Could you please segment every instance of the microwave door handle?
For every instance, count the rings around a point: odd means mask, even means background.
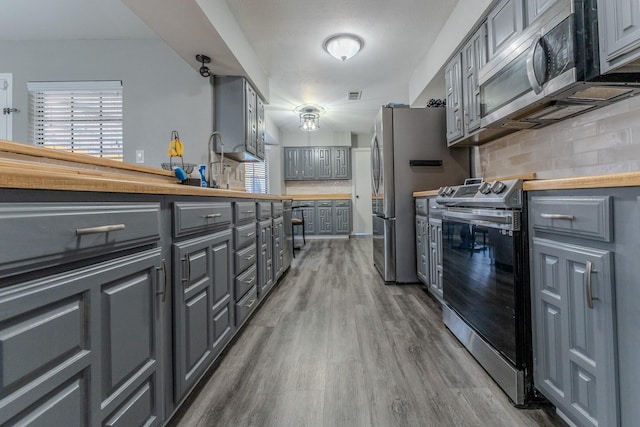
[[[536,96],[542,92],[542,87],[535,74],[534,64],[536,48],[540,42],[542,38],[541,36],[537,36],[529,49],[527,57],[526,64],[527,75],[530,85]]]

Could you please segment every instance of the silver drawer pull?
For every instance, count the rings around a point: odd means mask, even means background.
[[[246,214],[253,214],[254,212],[254,210],[247,210],[245,211],[241,211],[241,213]]]
[[[251,256],[243,258],[248,261],[254,259],[255,257],[255,255],[251,255]]]
[[[93,234],[107,233],[109,232],[116,231],[125,230],[125,224],[113,224],[115,225],[110,225],[95,227],[76,229],[76,235],[79,236]]]
[[[222,214],[220,213],[213,213],[205,216],[205,218],[210,219],[212,219],[217,218],[222,216]]]
[[[257,299],[252,299],[252,300],[248,302],[246,306],[247,308],[251,308],[255,302],[256,300]]]
[[[252,232],[245,234],[244,237],[251,237],[255,235],[255,232]]]
[[[255,278],[255,276],[251,277],[250,279],[246,280],[245,281],[246,284],[250,284],[254,282]]]
[[[544,213],[540,214],[541,217],[547,219],[557,219],[573,221],[576,218],[572,215],[562,214],[549,214]]]

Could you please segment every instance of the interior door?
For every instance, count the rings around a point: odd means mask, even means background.
[[[369,183],[371,174],[371,165],[367,158],[370,157],[371,150],[367,148],[352,149],[353,178],[353,182],[355,198],[353,201],[353,234],[364,234],[368,235],[372,233],[372,201],[370,187]]]
[[[12,108],[12,74],[4,73],[0,73],[0,110],[2,113],[0,116],[0,140],[12,140],[12,118],[14,113],[5,113],[7,108]]]

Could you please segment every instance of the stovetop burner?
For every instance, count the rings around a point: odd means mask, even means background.
[[[437,203],[447,206],[476,207],[514,209],[522,208],[522,180],[517,179],[501,181],[499,180],[455,186],[440,187],[436,200]]]

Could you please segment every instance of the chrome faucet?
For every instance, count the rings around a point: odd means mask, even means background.
[[[219,138],[221,146],[220,173],[222,175],[224,175],[224,144],[222,135],[219,131],[214,131],[210,136],[208,143],[208,164],[207,166],[209,170],[209,184],[212,188],[214,180],[215,182],[213,168],[214,162],[213,160],[215,149],[213,145],[216,136]]]

